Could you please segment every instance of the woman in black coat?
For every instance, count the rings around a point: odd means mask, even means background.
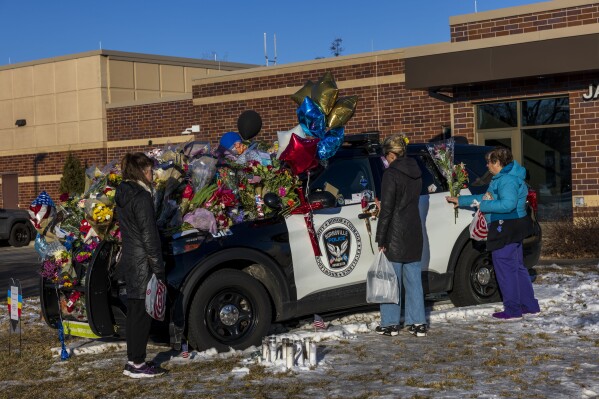
[[[405,326],[409,326],[409,332],[416,336],[427,336],[427,331],[424,307],[424,299],[421,276],[421,260],[423,244],[423,236],[418,205],[422,185],[421,170],[414,159],[406,157],[407,137],[400,135],[395,135],[386,139],[383,145],[383,150],[389,166],[383,174],[382,184],[381,207],[377,226],[376,239],[380,250],[384,251],[387,258],[392,264],[397,275],[400,294],[398,303],[385,303],[380,305],[381,315],[381,324],[376,329],[376,333],[392,336],[398,335],[400,320],[402,279],[405,290]]]
[[[161,249],[161,244],[153,206],[152,191],[152,173],[153,161],[143,153],[128,153],[123,157],[121,165],[123,181],[116,189],[116,211],[122,238],[122,256],[118,267],[125,279],[127,292],[127,314],[126,333],[128,362],[125,366],[123,374],[135,378],[144,378],[158,376],[166,371],[145,361],[147,344],[152,320],[145,308],[145,294],[149,280],[154,273],[160,281],[165,281],[165,269]]]

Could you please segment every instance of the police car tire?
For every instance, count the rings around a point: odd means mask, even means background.
[[[25,224],[21,223],[16,223],[12,228],[10,233],[9,240],[9,245],[16,247],[20,247],[28,245],[31,239],[30,233],[28,228]]]
[[[458,259],[454,275],[453,287],[449,295],[452,302],[455,306],[467,306],[497,302],[501,300],[498,284],[494,272],[490,253],[476,249],[474,241],[470,240],[463,249]]]
[[[219,352],[228,351],[230,347],[237,349],[244,349],[252,345],[259,346],[263,336],[267,335],[271,322],[272,315],[270,299],[265,288],[259,281],[248,274],[238,270],[230,269],[225,269],[216,272],[205,280],[198,288],[190,306],[189,317],[189,343],[197,350],[203,350],[215,347]],[[228,330],[227,327],[217,321],[215,305],[228,297],[237,298],[243,298],[244,304],[249,306],[249,311],[245,309],[240,312],[249,317],[249,326],[239,329],[244,330],[238,337],[227,336],[227,333],[235,329]],[[223,331],[219,327],[224,327]]]

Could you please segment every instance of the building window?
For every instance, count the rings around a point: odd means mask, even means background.
[[[482,130],[485,129],[495,129],[512,127],[516,127],[518,119],[517,116],[517,102],[506,102],[502,103],[484,104],[477,107],[477,113],[478,129]]]
[[[559,98],[543,99],[523,101],[522,104],[522,127],[531,126],[551,125],[560,124],[569,124],[569,103],[567,97],[561,97]]]
[[[516,160],[528,170],[528,184],[538,192],[540,220],[548,221],[572,216],[571,150],[569,120],[569,97],[564,97],[533,99],[478,105],[476,110],[477,120],[477,135],[479,144],[495,146],[499,145],[511,148]]]

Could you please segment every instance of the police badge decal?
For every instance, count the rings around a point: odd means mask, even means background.
[[[344,277],[351,273],[355,267],[360,257],[362,246],[360,236],[356,228],[349,220],[337,217],[329,219],[318,229],[317,235],[324,256],[316,257],[316,259],[319,269],[325,274],[331,277]]]

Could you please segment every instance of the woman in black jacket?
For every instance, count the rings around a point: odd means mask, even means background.
[[[406,157],[407,137],[400,135],[395,135],[386,139],[383,145],[383,150],[389,166],[384,172],[382,180],[381,206],[377,228],[376,239],[380,250],[384,251],[387,258],[392,264],[397,275],[399,288],[399,303],[385,303],[380,305],[381,323],[375,331],[380,334],[392,336],[398,335],[400,320],[402,279],[405,290],[405,326],[409,326],[409,332],[416,336],[426,336],[427,332],[421,276],[421,260],[423,245],[423,236],[418,205],[422,185],[421,170],[414,159]]]
[[[152,191],[152,173],[153,161],[143,153],[128,153],[123,157],[121,165],[123,181],[116,189],[116,211],[122,237],[122,256],[118,267],[125,279],[127,292],[127,312],[126,333],[128,362],[125,366],[123,374],[135,378],[144,378],[157,376],[166,372],[152,363],[145,363],[147,344],[152,320],[145,310],[145,294],[149,280],[154,273],[160,281],[165,281],[165,269],[161,249],[161,244],[153,206]]]

